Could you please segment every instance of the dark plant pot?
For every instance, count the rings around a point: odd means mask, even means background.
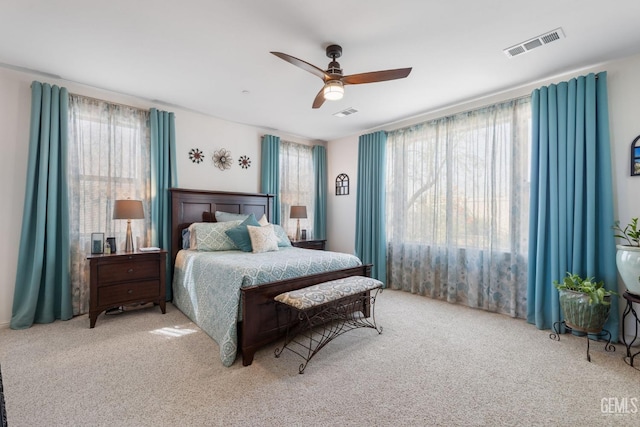
[[[589,333],[598,333],[602,330],[608,318],[610,310],[610,305],[600,304],[590,304],[588,295],[583,293],[566,290],[559,290],[559,297],[560,305],[564,315],[564,319],[567,326],[574,330]],[[605,300],[610,302],[610,297],[606,295]]]

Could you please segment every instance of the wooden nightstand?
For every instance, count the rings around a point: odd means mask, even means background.
[[[326,240],[299,240],[297,241],[291,241],[292,245],[292,246],[300,248],[312,249],[321,250],[325,250]]]
[[[162,313],[166,312],[165,289],[166,263],[167,250],[159,251],[91,255],[86,258],[90,261],[90,328],[94,328],[98,315],[108,309],[128,304],[152,302],[160,306]]]

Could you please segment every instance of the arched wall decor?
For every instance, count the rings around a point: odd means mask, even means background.
[[[633,140],[631,144],[630,167],[630,176],[640,176],[640,135]]]
[[[336,189],[336,195],[348,195],[349,193],[349,179],[348,175],[342,173],[337,176],[335,183]]]

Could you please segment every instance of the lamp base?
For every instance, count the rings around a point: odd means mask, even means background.
[[[297,241],[301,240],[301,234],[300,223],[300,219],[297,219],[297,225],[295,239]]]
[[[129,219],[127,222],[127,229],[126,234],[125,247],[124,251],[127,252],[134,252],[133,240],[132,236],[131,225],[130,227],[131,222]]]

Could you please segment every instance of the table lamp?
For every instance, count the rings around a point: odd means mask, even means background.
[[[300,225],[300,218],[307,218],[306,206],[291,206],[290,214],[290,218],[297,219],[297,224],[295,240],[300,240],[301,236]]]
[[[124,200],[116,200],[114,206],[113,219],[127,219],[127,227],[125,245],[125,252],[133,252],[134,250],[131,226],[131,219],[144,219],[144,214],[142,202],[139,200],[133,200],[128,199]]]

